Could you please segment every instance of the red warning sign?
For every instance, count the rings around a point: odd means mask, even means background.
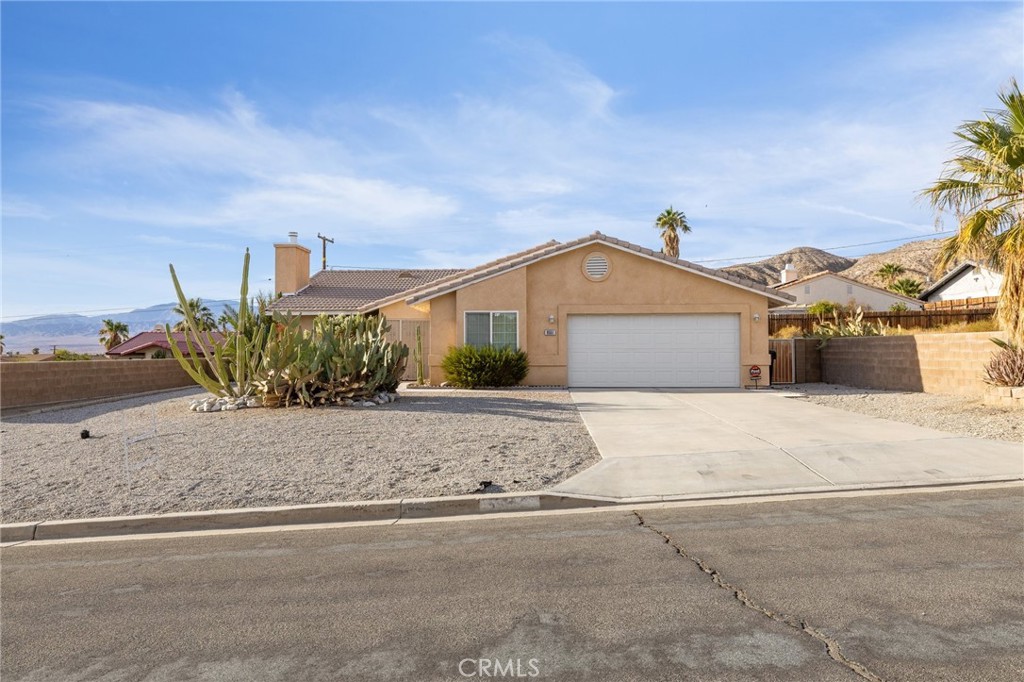
[[[750,367],[749,374],[751,379],[759,379],[762,373],[760,367],[756,365]]]

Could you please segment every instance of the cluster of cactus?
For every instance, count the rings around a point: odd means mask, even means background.
[[[184,335],[187,347],[187,355],[182,352],[172,338],[170,325],[165,325],[167,341],[174,357],[194,381],[214,395],[231,398],[247,397],[254,394],[253,378],[262,361],[262,353],[271,326],[264,315],[254,315],[248,300],[248,275],[250,256],[246,248],[243,265],[240,301],[234,321],[235,329],[224,338],[214,337],[210,331],[201,328],[189,299],[184,294],[174,268],[170,264],[170,273],[181,309],[184,313]]]
[[[890,330],[888,325],[880,321],[864,323],[862,310],[859,306],[854,313],[841,317],[838,310],[833,312],[833,321],[820,321],[815,324],[812,336],[819,339],[819,347],[823,347],[829,339],[839,337],[882,336],[887,335]]]
[[[170,326],[165,329],[172,353],[193,380],[214,395],[230,398],[258,396],[266,406],[302,405],[307,407],[341,403],[347,399],[369,398],[383,392],[394,392],[404,372],[409,352],[406,344],[387,341],[389,326],[384,317],[361,316],[316,317],[311,330],[302,330],[299,318],[268,313],[264,308],[254,312],[249,305],[247,288],[249,253],[247,249],[244,259],[241,294],[234,328],[220,340],[207,331],[200,330],[172,266],[170,270],[180,304],[185,312],[187,356],[172,340]]]
[[[254,383],[266,406],[304,405],[308,407],[341,403],[346,400],[369,398],[383,392],[394,392],[405,370],[409,349],[405,344],[388,341],[386,337],[390,329],[385,318],[359,315],[331,317],[323,315],[316,317],[311,330],[301,330],[297,318],[274,317],[274,325],[265,349],[263,362]]]

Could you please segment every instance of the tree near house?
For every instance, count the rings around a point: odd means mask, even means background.
[[[895,281],[887,288],[895,293],[911,298],[915,298],[920,295],[924,285],[921,281],[913,278],[906,277]]]
[[[229,331],[237,328],[238,316],[238,312],[230,305],[225,305],[222,313],[217,320],[217,324],[223,334],[227,334]]]
[[[1004,108],[985,112],[985,119],[966,121],[953,132],[959,141],[954,157],[947,162],[939,179],[920,194],[935,208],[939,217],[946,212],[952,213],[958,224],[957,234],[945,240],[936,264],[936,272],[942,272],[957,259],[971,259],[1002,268],[1004,278],[995,316],[1013,344],[1024,347],[1024,97],[1016,80],[1011,78],[1009,85],[998,94]]]
[[[188,327],[186,319],[190,319],[194,321],[196,327],[201,331],[210,331],[215,329],[217,322],[210,308],[204,304],[201,298],[192,298],[186,300],[184,306],[180,303],[173,308],[172,312],[183,318],[174,325],[174,331],[187,331]]]
[[[104,319],[102,327],[99,332],[99,338],[100,342],[108,351],[112,348],[124,342],[129,337],[129,328],[126,323],[115,321],[112,319]]]
[[[898,278],[905,273],[905,268],[897,263],[889,262],[884,264],[874,273],[879,277],[885,281],[887,286],[891,286]]]
[[[660,231],[663,244],[662,252],[667,256],[674,259],[679,258],[679,235],[692,232],[686,217],[682,211],[677,211],[671,206],[656,217],[654,227]]]

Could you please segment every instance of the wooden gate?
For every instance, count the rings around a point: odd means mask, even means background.
[[[775,352],[775,360],[772,369],[772,384],[795,384],[795,343],[793,339],[769,339],[769,350]]]
[[[429,320],[400,320],[388,319],[391,329],[387,336],[388,340],[394,342],[400,341],[409,347],[409,355],[403,380],[413,381],[417,378],[416,373],[415,351],[416,347],[416,328],[421,329],[422,344],[424,351],[423,365],[424,369],[424,380],[429,377],[429,368],[426,356],[430,349]]]

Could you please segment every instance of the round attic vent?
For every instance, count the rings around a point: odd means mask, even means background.
[[[609,263],[605,255],[598,253],[592,253],[585,258],[583,266],[584,272],[588,279],[595,281],[599,281],[605,279],[609,273]]]

